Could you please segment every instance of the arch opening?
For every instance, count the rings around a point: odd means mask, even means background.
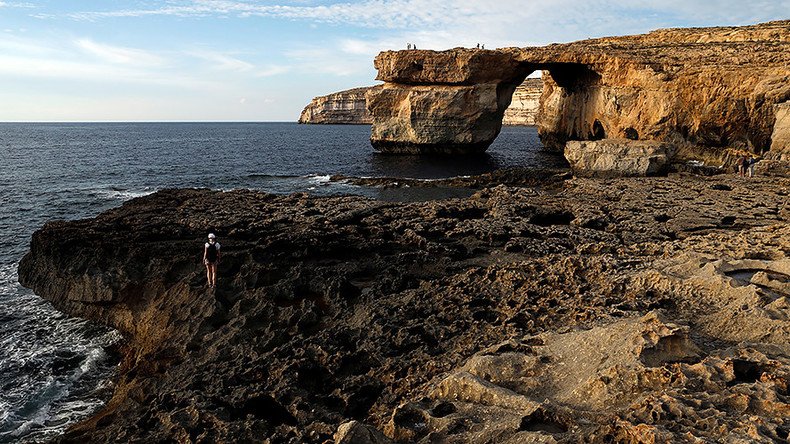
[[[542,71],[543,88],[535,115],[535,121],[544,149],[561,152],[568,140],[599,140],[608,137],[610,130],[610,125],[599,111],[603,99],[601,91],[601,75],[590,65],[578,63],[529,63],[521,65],[513,78],[502,82],[497,89],[499,108],[504,112],[512,102],[515,91],[529,75],[536,71]],[[635,130],[628,134],[633,138],[639,138]]]

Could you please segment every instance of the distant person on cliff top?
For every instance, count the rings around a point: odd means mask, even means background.
[[[221,248],[220,243],[216,241],[216,237],[214,233],[210,233],[208,236],[208,241],[205,245],[204,250],[203,261],[206,267],[208,284],[209,288],[213,288],[216,287],[216,277],[217,265],[221,257],[220,248]]]

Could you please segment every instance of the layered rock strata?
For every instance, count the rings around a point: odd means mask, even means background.
[[[314,98],[303,110],[299,119],[299,123],[333,124],[372,124],[372,117],[367,109],[365,95],[368,90],[376,87],[363,87],[331,94]],[[503,125],[522,126],[532,126],[536,124],[536,117],[539,106],[539,101],[542,91],[542,80],[533,78],[529,78],[516,88],[510,105],[506,110],[503,120]]]
[[[771,156],[774,160],[779,160],[790,161],[790,102],[785,102],[775,106],[775,123],[772,135]]]
[[[343,91],[323,96],[315,97],[303,110],[298,121],[299,123],[324,124],[371,124],[372,118],[367,109],[365,95],[368,90],[376,87],[362,87]]]
[[[598,176],[647,176],[664,174],[668,171],[670,160],[674,154],[674,148],[670,143],[653,141],[633,141],[626,139],[605,139],[594,141],[571,141],[567,142],[564,154],[570,164],[574,175],[591,177]]]
[[[503,118],[503,125],[520,126],[532,126],[536,125],[543,85],[542,79],[538,78],[526,78],[522,84],[517,87],[512,96],[510,104],[505,111]]]
[[[381,52],[376,59],[377,79],[385,82],[382,88],[367,93],[368,106],[373,117],[372,145],[383,152],[477,152],[485,150],[499,133],[504,112],[510,105],[515,88],[532,72],[542,69],[544,84],[537,124],[545,146],[561,151],[568,140],[591,140],[605,138],[647,139],[717,149],[735,147],[760,152],[770,149],[776,114],[773,105],[790,100],[790,20],[750,26],[661,30],[642,35],[596,39],[531,48],[510,48],[492,51],[457,49],[442,52],[417,50]]]
[[[577,178],[542,189],[489,187],[466,199],[404,204],[380,202],[357,197],[316,198],[305,195],[277,196],[250,191],[168,190],[133,200],[94,219],[49,223],[33,235],[30,252],[19,265],[20,280],[63,311],[119,328],[128,338],[113,397],[97,416],[70,429],[61,440],[75,442],[250,442],[388,442],[662,442],[701,441],[780,442],[789,436],[790,311],[787,179],[670,176],[663,178],[593,180]],[[224,250],[217,290],[207,290],[200,258],[205,231],[218,232]]]

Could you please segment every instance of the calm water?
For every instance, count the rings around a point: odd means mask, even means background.
[[[57,433],[98,409],[112,389],[110,380],[116,363],[107,351],[120,337],[116,332],[63,315],[17,283],[17,264],[27,249],[31,234],[47,220],[91,217],[126,200],[168,187],[251,188],[277,193],[303,191],[321,195],[352,193],[387,199],[442,198],[466,193],[458,190],[387,190],[357,187],[327,180],[331,174],[365,177],[443,178],[484,173],[499,168],[516,166],[551,167],[564,165],[562,159],[539,151],[540,144],[534,127],[506,127],[486,156],[469,158],[390,156],[373,153],[368,140],[370,126],[330,126],[275,123],[255,124],[153,123],[149,124],[0,124],[0,189],[4,205],[0,217],[0,231],[4,239],[0,253],[0,442],[37,441]]]

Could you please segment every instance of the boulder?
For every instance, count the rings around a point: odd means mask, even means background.
[[[393,441],[374,428],[368,426],[358,421],[349,421],[339,426],[338,430],[334,437],[335,444],[391,444]]]
[[[647,176],[660,175],[666,173],[675,148],[670,143],[655,141],[636,141],[625,139],[604,139],[595,141],[571,141],[567,142],[564,154],[570,164],[574,174],[578,176],[602,176],[606,177],[625,176]]]

